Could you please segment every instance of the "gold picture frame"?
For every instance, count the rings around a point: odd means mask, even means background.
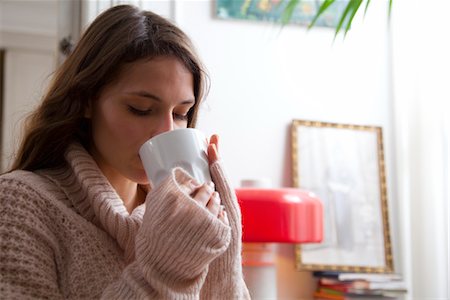
[[[312,191],[321,199],[324,205],[324,238],[321,243],[296,245],[296,266],[298,270],[320,271],[325,270],[349,272],[386,273],[393,272],[393,262],[388,215],[387,193],[382,128],[375,126],[354,125],[302,120],[293,120],[291,129],[292,147],[292,186]]]

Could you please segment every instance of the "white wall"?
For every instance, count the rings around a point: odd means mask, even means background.
[[[384,7],[372,6],[365,21],[357,25],[344,42],[339,37],[333,45],[333,31],[329,29],[315,29],[307,33],[304,27],[288,26],[282,30],[274,24],[213,19],[213,3],[205,1],[180,1],[176,21],[193,39],[210,73],[212,82],[211,91],[200,120],[199,127],[209,132],[218,132],[223,137],[222,154],[227,161],[228,169],[236,184],[243,178],[264,176],[269,178],[275,186],[287,186],[291,184],[289,171],[290,167],[289,156],[288,126],[293,119],[309,119],[349,123],[382,125],[389,137],[390,114],[389,93],[389,75],[387,54],[386,15]]]
[[[398,232],[393,162],[392,111],[390,61],[387,28],[387,9],[383,2],[372,1],[365,19],[358,15],[354,27],[344,41],[339,36],[333,44],[333,30],[317,28],[307,32],[303,26],[288,26],[282,29],[274,24],[215,19],[213,15],[213,3],[206,1],[178,1],[175,18],[178,25],[190,35],[197,47],[209,71],[212,83],[209,97],[203,108],[199,121],[199,128],[209,133],[219,133],[222,139],[221,150],[229,174],[236,186],[245,178],[269,178],[275,187],[291,186],[291,167],[289,126],[293,119],[319,120],[352,124],[362,124],[383,126],[385,140],[390,208],[396,270],[401,273],[402,264],[397,240]],[[309,272],[295,272],[294,264],[295,258],[293,245],[278,245],[278,299],[309,299],[315,286]]]

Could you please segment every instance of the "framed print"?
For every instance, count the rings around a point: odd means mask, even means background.
[[[341,124],[312,121],[294,120],[292,124],[292,154],[293,186],[312,191],[322,200],[324,209],[324,237],[322,242],[317,244],[304,244],[296,246],[296,264],[298,270],[329,270],[353,272],[393,272],[393,262],[388,217],[387,195],[382,130],[382,127]]]
[[[272,22],[281,20],[289,1],[277,0],[216,0],[215,16],[221,19],[235,19],[257,21],[267,21]],[[289,23],[307,26],[313,20],[324,0],[312,0],[308,1],[301,1],[297,3]],[[339,21],[349,1],[350,0],[340,0],[332,3],[322,15],[316,20],[316,26],[335,28]]]

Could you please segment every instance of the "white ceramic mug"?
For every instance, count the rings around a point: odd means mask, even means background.
[[[153,137],[144,143],[139,150],[139,154],[151,185],[154,187],[158,186],[170,173],[173,168],[180,167],[186,171],[200,183],[209,182],[211,180],[207,155],[207,140],[204,134],[199,130],[192,128],[185,128],[166,132]]]

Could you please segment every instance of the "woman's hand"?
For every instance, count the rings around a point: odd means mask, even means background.
[[[208,183],[200,184],[193,179],[185,183],[186,191],[196,202],[209,211],[212,215],[217,217],[220,220],[227,225],[230,225],[223,205],[221,205],[221,200],[219,194],[215,189],[215,185],[212,181]]]
[[[218,147],[219,139],[218,135],[214,134],[215,135],[212,135],[209,141],[209,144],[207,149],[208,159],[210,165],[219,160]]]
[[[215,186],[213,182],[205,183],[200,185],[194,180],[192,180],[187,183],[187,191],[192,198],[196,201],[202,206],[206,208],[209,212],[220,219],[225,224],[230,225],[223,205],[221,205],[221,201],[219,193],[215,190]],[[218,147],[218,141],[219,139],[217,135],[212,135],[210,139],[209,144],[207,149],[208,155],[208,160],[210,165],[218,160],[219,160]]]

